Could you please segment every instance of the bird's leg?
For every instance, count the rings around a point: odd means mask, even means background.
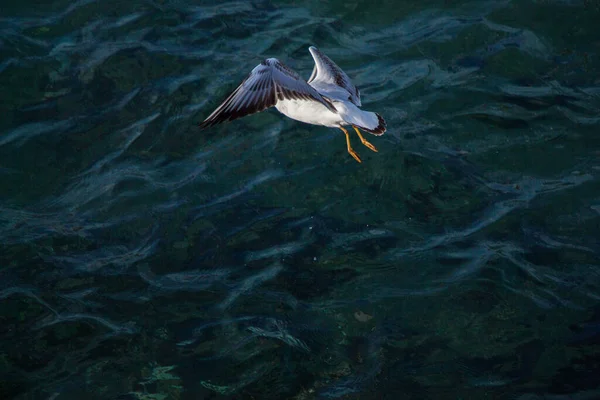
[[[349,133],[344,127],[340,126],[339,127],[344,133],[346,137],[347,146],[347,150],[348,152],[354,159],[360,163],[361,163],[361,160],[357,153],[352,149],[350,142],[350,138]]]
[[[356,126],[352,125],[360,139],[362,144],[369,148],[371,150],[375,152],[379,152],[378,151],[374,145],[373,145],[364,138],[359,130]]]

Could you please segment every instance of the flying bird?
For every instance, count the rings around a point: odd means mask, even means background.
[[[312,45],[309,49],[315,63],[311,76],[306,82],[297,73],[275,58],[268,58],[255,67],[244,81],[199,125],[201,129],[256,113],[274,106],[277,110],[288,117],[305,123],[341,129],[345,134],[348,153],[357,161],[362,161],[351,145],[349,132],[344,126],[350,125],[356,132],[362,144],[376,153],[377,148],[365,139],[359,129],[377,136],[383,135],[386,130],[386,123],[378,113],[361,110],[360,93],[343,70],[328,57]]]

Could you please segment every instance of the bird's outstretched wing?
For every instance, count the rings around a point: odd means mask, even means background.
[[[361,106],[360,93],[345,72],[328,57],[315,47],[311,46],[309,50],[315,62],[315,66],[311,75],[307,82],[312,86],[316,88],[321,88],[327,91],[335,91],[332,87],[334,85],[347,91],[349,95],[349,100],[354,104],[359,107]]]
[[[269,58],[254,68],[247,78],[228,96],[226,100],[199,125],[201,129],[220,123],[233,120],[248,115],[262,111],[275,105],[278,100],[291,99],[313,101],[321,103],[333,112],[338,112],[330,101],[322,96],[296,73],[275,58]]]

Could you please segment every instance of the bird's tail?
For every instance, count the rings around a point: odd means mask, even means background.
[[[362,118],[360,124],[354,124],[359,128],[374,135],[380,136],[384,134],[386,130],[386,123],[384,119],[377,113],[370,112],[367,114],[372,114],[371,118]]]

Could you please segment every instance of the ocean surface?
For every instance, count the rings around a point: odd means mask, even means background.
[[[0,399],[42,400],[313,399],[600,399],[600,0],[422,0],[269,1],[97,0],[24,1],[2,0],[0,8]],[[351,135],[362,164],[349,157],[342,131],[293,121],[272,110],[201,131],[196,126],[265,58],[276,57],[307,79],[313,69],[309,46],[315,45],[343,68],[361,90],[363,109],[380,113],[388,122],[385,136],[366,136],[380,151],[372,152]]]

